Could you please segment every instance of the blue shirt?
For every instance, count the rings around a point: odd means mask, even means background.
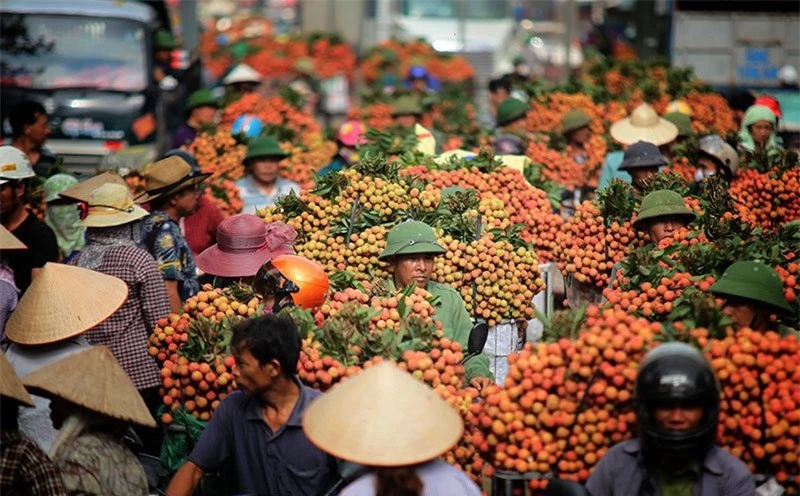
[[[638,438],[617,444],[611,448],[594,469],[586,485],[588,491],[593,496],[659,495],[659,473],[648,473],[640,455],[640,444]],[[752,496],[756,493],[754,480],[747,467],[742,461],[715,445],[705,457],[699,478],[694,483],[694,496]]]
[[[483,493],[476,484],[469,479],[465,473],[440,459],[432,461],[419,465],[414,470],[423,483],[423,488],[421,496],[479,496]],[[350,484],[341,492],[339,496],[374,496],[376,492],[376,478],[374,474],[367,474]]]
[[[154,211],[142,222],[141,233],[142,237],[141,244],[155,259],[163,279],[177,281],[181,299],[185,300],[198,293],[200,289],[194,256],[177,223],[173,221],[162,211]]]
[[[335,459],[315,447],[306,437],[302,429],[302,417],[305,410],[321,392],[306,387],[297,382],[301,394],[286,424],[273,432],[264,420],[262,407],[257,398],[240,391],[233,392],[222,401],[188,459],[206,472],[220,469],[226,461],[232,460],[238,482],[239,493],[263,496],[316,496],[324,493],[335,483],[336,465]]]
[[[279,197],[288,194],[292,191],[299,194],[301,189],[299,185],[287,179],[279,177],[276,182],[276,188],[273,194],[269,195],[264,195],[258,188],[252,177],[248,175],[236,181],[236,185],[239,190],[241,198],[244,204],[242,213],[253,214],[260,210],[273,205]]]
[[[619,169],[624,157],[624,152],[620,150],[611,152],[606,155],[599,181],[598,189],[602,189],[608,186],[613,179],[620,179],[628,183],[632,183],[632,179],[629,173],[625,171],[620,171]]]
[[[336,173],[340,171],[348,165],[338,153],[329,164],[318,171],[318,176],[322,177],[330,173]]]

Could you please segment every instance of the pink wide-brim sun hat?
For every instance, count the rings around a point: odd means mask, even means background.
[[[278,222],[267,224],[261,218],[251,214],[240,214],[228,218],[221,222],[217,230],[217,243],[205,250],[196,259],[197,267],[205,273],[220,277],[253,277],[265,262],[279,255],[293,253],[293,243],[296,237],[296,231],[289,225]]]
[[[352,120],[342,124],[339,129],[337,134],[337,138],[343,145],[353,147],[359,145],[363,145],[366,141],[366,127],[358,121]]]

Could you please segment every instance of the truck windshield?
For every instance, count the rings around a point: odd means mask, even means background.
[[[37,89],[56,89],[81,88],[133,92],[145,90],[148,81],[146,33],[144,24],[132,20],[59,15],[2,13],[3,39],[3,56],[0,62],[0,80],[3,86],[13,86]]]
[[[463,14],[466,19],[483,20],[505,19],[509,14],[507,8],[508,0],[403,0],[403,15],[411,17],[434,18],[443,18],[458,19],[463,9]]]

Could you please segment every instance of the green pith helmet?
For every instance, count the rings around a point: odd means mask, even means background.
[[[419,116],[423,114],[423,110],[418,98],[409,95],[405,95],[397,98],[393,104],[391,115],[394,117],[405,115],[410,115]]]
[[[385,249],[379,257],[379,260],[384,260],[390,257],[401,255],[422,254],[443,254],[447,251],[436,242],[436,237],[432,228],[428,225],[422,222],[416,221],[407,221],[396,226],[387,234],[387,244]]]
[[[166,30],[159,30],[155,33],[154,40],[154,45],[155,49],[160,50],[169,50],[173,49],[177,47],[177,43],[172,33]]]
[[[739,297],[767,304],[787,312],[793,311],[783,294],[783,286],[780,278],[772,268],[762,263],[753,261],[741,261],[732,264],[715,284],[711,286],[710,292],[716,295],[723,295]]]
[[[248,145],[245,160],[261,157],[275,157],[284,158],[288,156],[289,154],[281,148],[278,140],[272,136],[264,136],[262,137],[257,137],[251,140]]]
[[[637,218],[633,225],[636,230],[643,230],[647,228],[648,221],[660,217],[671,216],[684,217],[688,225],[697,215],[686,207],[680,194],[670,190],[658,190],[650,193],[642,200],[640,207],[637,213]]]
[[[203,106],[210,106],[219,107],[219,103],[210,90],[206,89],[202,89],[194,92],[188,97],[186,102],[185,111],[188,112],[195,108]]]
[[[591,123],[591,119],[583,110],[577,109],[572,109],[562,116],[561,122],[562,128],[562,132],[565,134],[587,126]]]
[[[498,107],[497,114],[497,126],[504,126],[520,118],[524,117],[529,109],[528,104],[514,97],[506,98]]]
[[[664,119],[674,124],[678,129],[678,137],[686,137],[694,134],[694,130],[693,130],[690,116],[680,112],[670,112],[663,116]]]

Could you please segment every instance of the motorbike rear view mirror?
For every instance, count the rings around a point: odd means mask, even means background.
[[[480,322],[476,323],[471,330],[468,340],[467,355],[475,355],[480,354],[483,350],[487,341],[489,328],[486,322]]]

